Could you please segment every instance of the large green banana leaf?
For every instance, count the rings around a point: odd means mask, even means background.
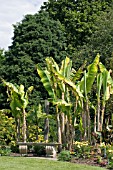
[[[62,61],[62,66],[61,64],[60,72],[59,73],[65,77],[68,78],[70,78],[70,76],[72,68],[72,60],[71,62],[70,58],[66,57],[65,60]]]
[[[52,89],[51,84],[49,74],[48,72],[43,70],[38,63],[37,67],[37,71],[40,77],[43,84],[43,85],[47,91],[50,97],[53,99],[55,98],[55,94],[53,88]]]
[[[113,80],[111,76],[110,75],[111,70],[108,71],[105,67],[100,61],[99,63],[99,67],[102,74],[103,72],[104,80],[106,76],[107,80],[107,87],[109,85],[108,90],[108,92],[110,87],[110,94],[113,94]],[[106,80],[103,85],[103,87],[104,89],[102,90],[105,90],[105,86]]]
[[[57,72],[53,69],[54,76],[55,76],[57,80],[59,80],[68,86],[68,88],[72,90],[74,92],[72,93],[76,93],[74,94],[77,95],[79,97],[83,97],[82,93],[81,93],[75,84],[70,80],[66,78]]]
[[[8,87],[8,91],[10,91],[10,93],[8,93],[8,97],[10,101],[10,105],[12,112],[13,116],[16,117],[14,116],[19,116],[21,112],[22,104],[23,104],[21,100],[20,101],[21,96],[20,96],[19,92],[18,88],[19,90],[19,86],[16,86],[9,82],[7,82],[4,80],[2,80],[3,84]]]
[[[4,80],[2,80],[3,84],[9,88],[7,89],[11,92],[10,93],[8,96],[10,101],[10,106],[12,110],[13,113],[16,114],[21,114],[19,113],[23,110],[20,109],[24,108],[25,109],[27,107],[28,103],[28,92],[31,92],[33,90],[33,86],[29,87],[27,92],[26,93],[25,95],[24,86],[21,84],[20,86],[12,84],[13,83],[7,82]]]
[[[59,72],[59,66],[58,65],[52,57],[48,57],[44,60],[46,60],[47,68],[48,71],[51,72],[51,67],[54,67],[55,70]]]
[[[52,57],[47,57],[46,60],[47,69],[49,73],[49,75],[51,86],[54,90],[55,96],[58,96],[56,97],[61,98],[62,92],[63,91],[65,91],[65,88],[62,84],[61,86],[61,82],[60,84],[58,80],[57,82],[52,71],[54,67],[54,69],[58,72],[59,72],[59,66],[58,65]],[[61,89],[62,87],[62,91]]]
[[[86,62],[84,62],[82,66],[76,71],[76,70],[72,68],[72,72],[71,70],[72,74],[71,72],[71,79],[70,77],[71,81],[75,82],[80,80],[80,79],[83,75],[83,69],[85,68],[86,64]]]
[[[18,93],[18,86],[13,84],[9,82],[6,82],[3,78],[2,80],[3,84],[17,93]]]
[[[108,82],[108,78],[110,77],[110,73],[106,70],[104,70],[103,74],[102,72],[103,78],[103,101],[107,101],[109,99],[110,95],[110,86],[111,86]]]
[[[93,62],[93,63],[88,66],[88,72],[86,74],[86,90],[88,94],[91,90],[92,86],[94,82],[98,71],[99,59],[100,58],[99,53],[95,58]],[[84,79],[85,81],[84,76],[78,84],[80,86],[80,90],[84,93],[85,93],[85,89],[84,82],[85,84]]]

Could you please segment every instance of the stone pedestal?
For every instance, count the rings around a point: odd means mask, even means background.
[[[27,152],[27,145],[19,145],[19,151],[21,155],[24,155],[25,154],[26,156]]]
[[[53,146],[46,146],[46,155],[47,157],[51,157],[55,158],[56,156],[56,148]]]

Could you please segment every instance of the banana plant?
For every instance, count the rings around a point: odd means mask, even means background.
[[[15,119],[17,125],[18,120],[20,122],[21,117],[23,117],[23,125],[22,130],[23,138],[23,142],[26,142],[26,112],[25,110],[28,104],[28,97],[29,93],[31,93],[33,89],[33,86],[30,86],[26,92],[24,90],[24,86],[21,84],[20,86],[12,84],[13,83],[7,82],[4,80],[2,80],[3,84],[7,87],[7,91],[8,97],[10,103],[10,107],[13,115]],[[20,128],[18,124],[17,133],[17,134],[20,133]],[[18,137],[17,140],[19,140]]]
[[[87,68],[87,73],[85,69],[84,74],[84,75],[81,80],[82,81],[79,81],[77,85],[78,85],[78,87],[82,93],[84,97],[83,100],[84,101],[83,108],[82,119],[84,120],[82,120],[84,128],[84,140],[89,140],[90,143],[91,137],[90,121],[89,103],[90,103],[89,101],[88,94],[91,92],[92,86],[94,82],[98,72],[99,59],[100,57],[98,53],[94,60],[92,64],[90,64]]]
[[[72,104],[70,100],[70,90],[73,89],[73,93],[74,93],[78,96],[82,95],[79,91],[76,86],[71,80],[73,78],[72,67],[72,62],[67,56],[65,60],[63,60],[60,68],[54,60],[54,59],[50,57],[51,58],[46,58],[47,68],[46,72],[49,74],[49,80],[50,81],[46,81],[46,84],[44,80],[46,78],[42,77],[46,75],[44,74],[40,74],[39,71],[39,66],[38,64],[37,70],[45,87],[49,94],[51,94],[49,91],[50,88],[47,88],[50,87],[51,87],[51,91],[54,92],[54,95],[51,95],[52,99],[51,101],[55,106],[56,104],[57,115],[58,129],[59,136],[61,136],[60,131],[62,131],[62,133],[65,137],[66,132],[65,131],[65,123],[68,119],[68,123],[71,124],[70,120],[71,121],[72,121],[71,112],[70,112]],[[61,121],[60,119],[59,112],[60,112],[62,119]],[[46,86],[48,82],[50,83],[49,84],[46,88]],[[45,72],[44,70],[41,71]],[[60,125],[61,123],[62,125],[62,126]],[[59,140],[60,142],[62,141],[60,140]]]
[[[62,92],[61,97],[63,99],[59,100],[59,98],[56,103],[57,105],[61,107],[61,115],[64,122],[64,119],[67,125],[67,130],[68,128],[70,129],[68,131],[72,131],[74,130],[70,130],[75,128],[73,128],[74,124],[75,114],[73,116],[71,109],[72,103],[70,99],[70,93],[72,90],[70,89],[74,89],[73,92],[74,93],[76,97],[74,97],[80,99],[80,94],[82,97],[82,95],[79,90],[76,86],[71,80],[78,80],[81,75],[83,71],[80,69],[76,72],[72,67],[72,62],[67,56],[66,59],[62,61],[62,64],[60,69],[56,69],[53,62],[53,66],[51,70],[52,73],[51,73],[57,81],[57,87],[59,87],[61,94]],[[64,123],[61,124],[63,125],[62,128],[61,128],[63,131],[62,134],[65,130],[64,129]],[[48,59],[49,63],[49,67],[51,65],[50,60],[51,59]],[[69,127],[68,124],[72,125],[71,126],[70,128]],[[67,133],[70,134],[72,134],[72,132]],[[72,139],[72,137],[68,137],[71,139]],[[68,140],[67,144],[69,142]],[[69,136],[68,134],[67,136]]]
[[[60,91],[59,91],[57,82],[53,75],[51,69],[52,71],[53,64],[50,63],[53,62],[54,64],[54,68],[57,70],[59,70],[59,68],[56,62],[55,62],[51,57],[49,61],[47,57],[46,62],[47,66],[46,70],[43,70],[38,63],[37,67],[37,71],[41,79],[41,81],[43,84],[43,85],[47,91],[49,95],[50,99],[48,100],[53,103],[53,100],[55,103],[58,99],[60,94]],[[58,129],[57,127],[58,133],[58,142],[61,143],[62,143],[61,136],[60,118],[59,117],[58,106],[56,103],[57,122]]]
[[[101,118],[100,123],[100,131],[102,131],[104,116],[106,102],[110,97],[110,89],[111,91],[110,87],[111,89],[111,84],[109,84],[110,72],[109,72],[106,70],[102,73],[103,77],[103,83],[102,81],[103,85],[103,91],[102,106]]]

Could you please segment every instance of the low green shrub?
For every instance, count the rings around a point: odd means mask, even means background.
[[[58,156],[58,160],[61,161],[70,161],[72,157],[71,156],[70,151],[66,150],[64,150],[60,152]]]
[[[73,146],[73,151],[75,152],[75,156],[79,158],[89,158],[90,157],[91,147],[87,141],[86,142],[82,141],[84,142],[78,142],[76,141]]]
[[[3,156],[9,156],[11,154],[11,150],[10,147],[6,146],[2,145],[4,146],[0,146],[0,155]]]

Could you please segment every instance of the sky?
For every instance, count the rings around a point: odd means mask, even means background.
[[[0,0],[0,48],[3,49],[7,50],[9,45],[11,45],[13,34],[13,24],[16,24],[17,22],[21,22],[21,21],[27,13],[28,14],[35,14],[40,8],[44,1],[45,2],[48,0]]]

